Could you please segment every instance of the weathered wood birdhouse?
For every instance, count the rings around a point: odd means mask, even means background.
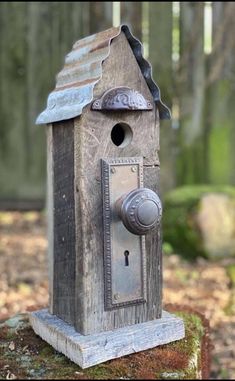
[[[75,43],[72,52],[66,56],[64,69],[58,74],[55,90],[49,95],[46,109],[37,118],[37,124],[47,124],[48,158],[48,213],[50,284],[50,309],[34,312],[31,316],[31,323],[36,333],[83,368],[114,358],[179,339],[184,336],[184,328],[182,320],[162,311],[162,278],[161,223],[162,208],[159,196],[159,119],[170,118],[169,109],[161,102],[159,89],[152,79],[150,64],[143,58],[140,42],[132,36],[127,26],[123,25],[85,38]]]

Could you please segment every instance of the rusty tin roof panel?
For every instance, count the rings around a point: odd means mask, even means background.
[[[71,52],[66,56],[63,70],[59,72],[56,78],[56,88],[49,94],[47,102],[47,108],[37,117],[36,124],[45,124],[73,118],[81,115],[83,108],[93,100],[93,89],[96,83],[101,79],[102,73],[102,62],[109,56],[110,48],[110,44],[113,38],[119,35],[123,31],[127,38],[146,81],[159,110],[160,119],[170,119],[170,111],[162,102],[160,96],[160,91],[158,87],[152,79],[152,72],[151,65],[143,58],[142,49],[142,45],[131,33],[127,25],[123,25],[119,27],[114,27],[94,35],[81,39],[74,44]]]

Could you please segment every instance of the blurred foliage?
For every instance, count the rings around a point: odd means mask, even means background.
[[[160,159],[161,163],[161,189],[163,193],[178,186],[189,184],[235,184],[235,156],[233,147],[235,139],[234,117],[235,51],[234,27],[235,3],[231,2],[43,2],[0,2],[0,49],[2,53],[0,63],[0,155],[0,200],[45,200],[46,186],[46,160],[45,127],[35,127],[35,118],[45,107],[47,97],[54,87],[56,74],[62,69],[65,56],[71,49],[74,42],[84,37],[119,24],[127,23],[133,33],[143,43],[145,56],[152,65],[153,78],[160,87],[162,100],[168,105],[172,112],[172,121],[161,121]]]
[[[218,193],[227,194],[228,196],[235,197],[235,187],[227,185],[188,185],[181,187],[177,188],[169,192],[164,196],[164,200],[167,205],[176,205],[185,204],[193,206],[203,194],[212,193]]]
[[[226,267],[227,273],[229,277],[232,287],[235,287],[235,264],[231,264]]]

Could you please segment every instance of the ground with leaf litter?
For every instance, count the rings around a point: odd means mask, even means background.
[[[164,289],[163,293],[164,305],[173,304],[178,304],[192,307],[203,314],[210,322],[212,343],[214,347],[212,351],[212,362],[211,379],[235,379],[235,349],[234,345],[235,337],[235,260],[230,259],[213,262],[200,259],[193,263],[189,263],[175,255],[164,255]],[[45,307],[48,303],[47,258],[46,254],[47,246],[45,217],[44,213],[30,212],[25,213],[13,212],[0,212],[0,321],[18,313]]]

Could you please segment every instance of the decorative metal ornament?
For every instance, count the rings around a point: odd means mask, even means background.
[[[126,110],[152,110],[153,106],[151,102],[145,99],[143,95],[137,91],[128,87],[117,87],[108,90],[103,94],[101,98],[95,100],[92,104],[92,110],[119,110],[117,111]]]

